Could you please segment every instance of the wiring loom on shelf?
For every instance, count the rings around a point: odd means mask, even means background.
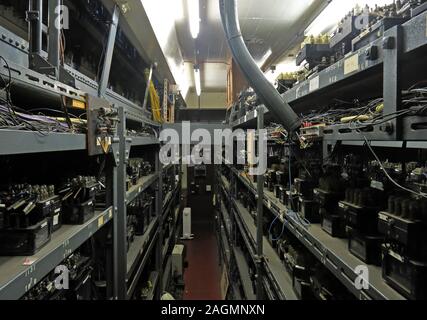
[[[11,97],[11,88],[13,84],[10,67],[7,61],[4,57],[0,56],[0,61],[3,62],[8,71],[8,79],[6,80],[0,75],[3,89],[1,89],[5,94],[4,98],[0,96],[0,129],[19,130],[35,131],[43,135],[45,135],[51,132],[64,133],[76,131],[80,132],[84,132],[86,125],[85,120],[82,119],[69,113],[65,107],[63,111],[56,110],[48,108],[28,110],[28,111],[17,107],[14,104]],[[60,117],[45,116],[41,111],[47,111],[50,113],[60,114],[62,116]],[[37,111],[37,114],[32,113]]]

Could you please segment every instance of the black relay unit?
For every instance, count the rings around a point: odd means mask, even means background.
[[[132,216],[135,218],[132,222],[134,225],[134,229],[135,235],[139,236],[143,235],[146,231],[152,219],[154,212],[154,198],[149,194],[144,193],[138,197],[132,202],[128,205],[128,216]]]
[[[378,229],[385,238],[385,243],[383,246],[383,277],[389,284],[403,295],[409,299],[427,299],[427,293],[427,201],[424,199],[417,199],[409,197],[399,196],[390,196],[388,200],[388,207],[386,211],[379,212]]]
[[[153,170],[153,168],[151,164],[147,161],[146,161],[142,158],[131,158],[133,159],[129,159],[126,169],[127,177],[127,190],[129,190],[132,186],[137,185],[138,181],[142,178],[149,175]]]
[[[25,185],[12,185],[8,190],[1,193],[0,198],[1,207],[0,250],[0,255],[20,256],[21,255],[33,255],[41,248],[50,241],[52,232],[60,228],[61,224],[61,202],[59,197],[55,193],[55,189],[53,186],[41,185]]]
[[[373,25],[363,31],[359,36],[355,37],[352,41],[352,49],[354,53],[358,50],[383,37],[385,32],[386,31],[398,25],[401,25],[409,19],[397,17],[385,17]],[[376,60],[378,57],[378,55],[371,57],[372,60]]]
[[[305,60],[308,64],[308,69],[312,69],[320,66],[327,67],[330,63],[330,57],[332,56],[331,51],[329,44],[323,44],[309,43],[304,45],[300,52],[296,55],[296,63],[299,67]],[[321,71],[322,67],[318,70]]]
[[[31,256],[35,254],[45,245],[50,241],[52,232],[51,222],[51,218],[47,218],[34,225],[26,228],[9,228],[0,230],[0,256]]]
[[[297,193],[302,197],[303,197],[307,199],[312,199],[313,197],[313,192],[315,185],[315,183],[311,180],[299,178],[294,179],[294,186],[296,193]]]
[[[322,229],[333,237],[337,237],[340,238],[345,237],[345,222],[344,218],[338,209],[338,203],[343,197],[341,193],[327,191],[322,189],[314,189],[314,197],[319,205],[319,214],[322,220]]]
[[[41,185],[43,186],[33,185],[15,185],[10,188],[10,191],[6,192],[2,195],[4,206],[4,228],[26,228],[34,225],[46,218],[55,218],[56,220],[60,220],[61,210],[61,202],[59,197],[55,193],[55,188],[52,186]]]
[[[277,184],[277,178],[276,171],[272,170],[269,170],[265,175],[265,181],[264,183],[266,188],[271,192],[273,192],[276,184]]]
[[[379,213],[378,227],[379,231],[386,237],[387,241],[392,244],[404,254],[414,259],[418,259],[427,260],[427,225],[425,220],[416,213],[421,209],[417,203],[424,204],[425,206],[425,201],[418,202],[413,200],[403,200],[403,198],[390,196],[389,201],[389,205],[388,212],[384,211]]]
[[[347,227],[346,230],[348,237],[348,248],[350,252],[361,260],[368,264],[380,266],[381,264],[381,245],[383,241],[383,237],[379,235],[372,235],[363,233],[352,227]]]
[[[312,223],[318,223],[321,221],[321,217],[319,213],[319,203],[314,200],[314,190],[315,184],[312,179],[296,178],[294,181],[294,188],[295,192],[298,197],[298,201],[297,210],[301,215],[305,219]]]
[[[345,219],[348,238],[348,243],[349,251],[367,264],[381,265],[381,245],[383,241],[383,237],[378,233],[378,213],[380,210],[380,205],[382,198],[380,191],[369,188],[359,189],[361,188],[347,188],[345,194],[345,200],[339,202],[340,210]]]
[[[80,225],[85,223],[94,216],[96,203],[96,195],[99,189],[99,184],[95,178],[96,177],[86,177],[80,176],[70,180],[62,186],[59,192],[62,197],[63,221],[65,224],[76,225]]]
[[[403,256],[395,252],[387,245],[383,245],[383,252],[382,275],[386,282],[392,287],[408,299],[417,300],[423,300],[427,299],[427,262],[419,262]]]
[[[89,300],[93,298],[92,295],[93,285],[92,281],[93,261],[91,258],[79,252],[75,252],[61,263],[61,266],[65,267],[68,271],[68,289],[64,290],[57,288],[55,281],[59,275],[54,272],[52,272],[44,278],[21,298],[21,300],[35,300],[39,301],[46,300]]]
[[[319,203],[313,200],[308,200],[301,197],[299,197],[298,200],[298,211],[304,219],[308,220],[311,223],[320,223],[321,219],[321,217],[319,213]]]
[[[4,214],[3,209],[4,211],[4,205],[2,204],[0,204],[0,230],[3,229],[5,224],[4,223]]]

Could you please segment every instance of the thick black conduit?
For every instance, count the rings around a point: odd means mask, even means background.
[[[220,9],[222,21],[228,42],[234,58],[240,67],[244,75],[268,110],[281,122],[286,130],[291,133],[297,130],[301,124],[301,120],[288,104],[282,98],[278,92],[270,82],[265,77],[253,59],[245,44],[240,30],[240,26],[238,18],[237,4],[237,0],[220,0]]]

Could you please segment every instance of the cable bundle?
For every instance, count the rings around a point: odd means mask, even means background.
[[[53,132],[61,133],[78,131],[79,132],[86,132],[86,121],[73,115],[71,119],[62,97],[61,96],[62,111],[46,108],[27,111],[17,107],[13,104],[11,96],[12,77],[10,68],[7,60],[0,56],[0,61],[3,61],[8,71],[8,78],[6,81],[0,74],[0,78],[3,83],[3,89],[5,93],[5,98],[0,98],[0,129],[2,129],[36,131],[42,134]],[[47,111],[50,113],[57,113],[61,114],[62,118],[47,116],[39,112],[36,116],[32,111]]]
[[[339,100],[336,101],[344,104],[355,105],[354,107],[348,108],[331,108],[318,112],[314,112],[303,117],[303,122],[312,124],[317,123],[321,123],[327,125],[332,125],[342,123],[354,124],[353,129],[360,129],[364,127],[363,122],[369,122],[369,125],[379,125],[402,116],[419,115],[423,115],[427,110],[427,88],[417,88],[415,86],[403,92],[402,106],[405,108],[394,113],[384,114],[384,99],[382,98],[373,99],[363,106],[356,106],[360,103],[357,101],[352,103]]]
[[[54,118],[41,115],[34,115],[21,112],[12,111],[9,107],[4,105],[0,105],[0,129],[20,130],[35,131],[44,134],[51,132],[56,132],[60,133],[71,132],[66,122],[62,122]]]
[[[161,114],[161,110],[160,99],[158,95],[157,91],[154,85],[153,81],[151,81],[149,90],[150,96],[151,107],[153,116],[153,118],[156,122],[163,123],[163,119]]]

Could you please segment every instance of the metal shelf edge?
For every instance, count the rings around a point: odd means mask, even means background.
[[[109,208],[102,212],[97,212],[93,218],[83,225],[77,226],[64,226],[52,235],[52,240],[34,256],[29,258],[37,259],[31,266],[23,266],[24,257],[1,257],[0,260],[4,260],[9,259],[10,265],[12,260],[15,265],[15,269],[19,270],[11,279],[3,284],[0,289],[0,300],[15,300],[20,298],[28,291],[47,275],[58,265],[69,256],[108,222],[113,219],[113,208]],[[0,262],[0,274],[5,274],[1,270],[4,264]]]

